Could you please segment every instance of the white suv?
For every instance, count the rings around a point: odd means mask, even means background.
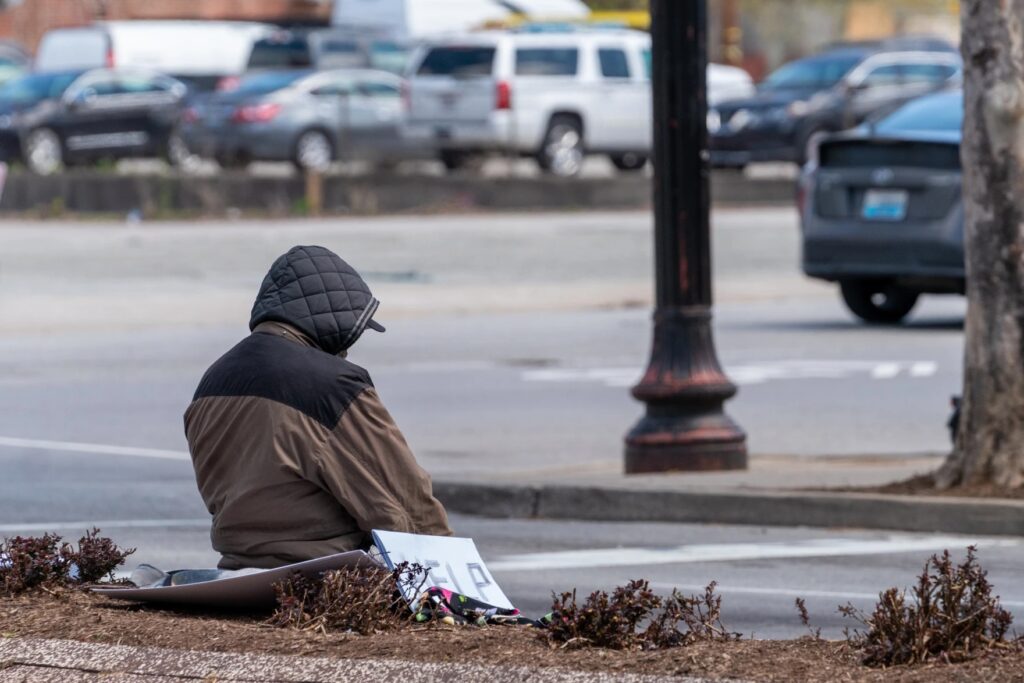
[[[650,75],[650,37],[647,33],[625,30],[581,30],[558,33],[480,32],[432,40],[420,47],[412,57],[408,78],[408,117],[406,133],[412,140],[430,145],[450,171],[486,153],[501,153],[535,157],[540,168],[560,176],[576,176],[586,153],[607,154],[616,167],[627,172],[644,168],[652,143]],[[751,95],[754,89],[750,77],[741,70],[712,64],[708,72],[710,101]]]

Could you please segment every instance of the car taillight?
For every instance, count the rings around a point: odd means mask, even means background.
[[[498,81],[496,89],[496,97],[495,108],[498,110],[510,110],[512,107],[512,96],[511,87],[509,83],[505,81]]]
[[[281,109],[281,105],[273,103],[262,103],[264,104],[240,106],[234,112],[232,116],[232,121],[239,123],[251,123],[266,122],[271,120],[277,116]]]
[[[114,52],[112,47],[108,47],[105,56],[105,64],[106,68],[113,68],[116,66],[115,61],[115,57]]]
[[[227,76],[219,79],[216,84],[216,91],[221,92],[227,92],[232,91],[238,88],[241,79],[236,76]]]
[[[198,111],[195,107],[187,107],[182,114],[182,122],[190,124],[195,123],[199,121],[201,117]]]

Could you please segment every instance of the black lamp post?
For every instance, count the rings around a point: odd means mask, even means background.
[[[645,415],[626,437],[625,468],[627,473],[702,470],[743,469],[747,464],[745,434],[724,412],[723,403],[735,394],[737,388],[725,377],[715,353],[711,325],[710,207],[706,87],[707,47],[707,0],[651,0],[653,114],[656,305],[651,356],[647,370],[632,394],[647,405]]]

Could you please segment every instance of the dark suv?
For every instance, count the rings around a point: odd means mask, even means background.
[[[867,120],[880,118],[914,98],[949,86],[960,78],[962,65],[959,55],[947,43],[926,39],[903,39],[885,42],[843,45],[811,57],[792,62],[775,71],[759,86],[757,95],[751,98],[724,102],[709,110],[708,120],[712,163],[717,166],[740,168],[751,162],[766,161],[792,161],[803,165],[816,138],[823,134],[849,129]]]
[[[33,73],[0,86],[0,147],[6,160],[22,160],[31,171],[43,175],[55,173],[63,166],[103,158],[116,159],[135,156],[162,156],[174,163],[180,153],[174,135],[187,89],[185,85],[175,79],[148,71],[132,69],[96,69],[88,71],[47,72]]]

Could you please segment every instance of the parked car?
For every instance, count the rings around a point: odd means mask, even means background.
[[[442,162],[453,171],[486,154],[533,156],[543,170],[563,177],[578,174],[586,154],[606,154],[622,172],[643,169],[652,145],[650,70],[650,35],[638,31],[581,29],[558,32],[483,32],[430,40],[412,57],[409,74],[409,107],[407,133],[410,139],[433,146]],[[715,65],[709,69],[709,98],[714,100],[724,93],[754,92],[750,78],[741,70]]]
[[[173,133],[187,89],[184,84],[172,78],[142,69],[96,69],[87,71],[65,71],[28,74],[0,87],[0,145],[7,159],[23,161],[32,172],[45,175],[54,173],[64,166],[105,158],[116,159],[139,156],[161,156],[173,163],[180,148],[176,149]]]
[[[275,69],[299,69],[303,68],[328,69],[354,68],[377,69],[399,74],[405,70],[409,54],[408,46],[400,42],[372,32],[335,29],[313,30],[281,30],[258,40],[254,44],[246,66],[246,72]]]
[[[713,165],[741,168],[752,161],[788,161],[803,164],[816,135],[850,129],[870,117],[882,115],[919,96],[948,87],[960,78],[962,66],[960,56],[943,42],[904,40],[847,46],[787,64],[773,73],[761,84],[755,96],[720,103],[709,110],[710,153]]]
[[[822,139],[800,179],[801,212],[803,239],[803,270],[808,276],[839,283],[843,301],[854,314],[870,323],[899,323],[910,313],[921,293],[963,294],[965,290],[964,223],[961,189],[960,147],[963,104],[962,91],[954,90],[923,97],[908,104],[876,124]]]
[[[99,22],[83,27],[53,29],[44,35],[37,51],[34,67],[38,71],[55,71],[81,69],[127,67],[152,69],[186,82],[194,90],[211,90],[224,78],[243,74],[254,42],[276,30],[272,25],[252,22],[149,20]]]
[[[235,90],[210,95],[194,103],[182,118],[181,135],[188,148],[201,156],[216,159],[222,166],[239,166],[254,161],[292,161],[299,169],[323,171],[336,159],[366,159],[388,163],[402,156],[401,123],[402,119],[401,78],[386,72],[370,70],[273,70],[243,77]]]
[[[31,58],[19,44],[11,41],[4,41],[0,40],[0,84],[4,83],[22,75],[28,71],[31,63]]]

